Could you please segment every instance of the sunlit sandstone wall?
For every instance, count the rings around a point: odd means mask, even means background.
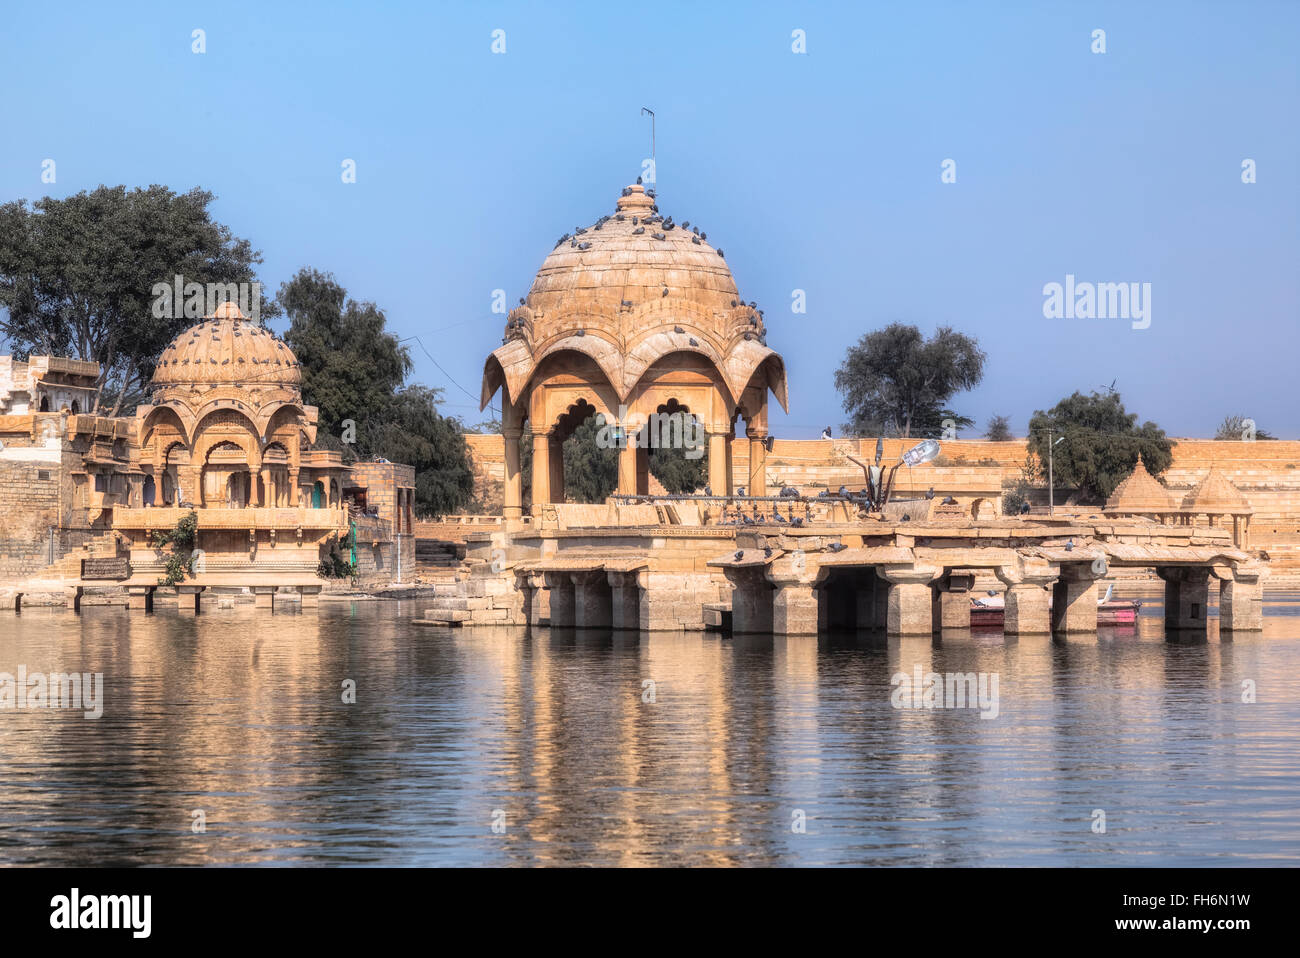
[[[1161,478],[1177,496],[1183,494],[1204,477],[1212,464],[1218,466],[1246,496],[1255,512],[1252,524],[1252,545],[1269,552],[1276,567],[1300,569],[1300,441],[1283,440],[1254,442],[1178,439],[1173,451],[1173,464]],[[900,495],[920,494],[933,487],[937,494],[967,497],[998,496],[1006,485],[1019,479],[1028,452],[1024,439],[1004,442],[960,440],[944,442],[939,463],[897,472],[896,487]],[[845,485],[856,490],[864,484],[861,469],[848,459],[849,454],[869,463],[874,457],[875,440],[777,440],[768,456],[768,485],[771,493],[788,484],[812,493]],[[474,459],[476,482],[489,511],[500,512],[500,488],[504,478],[503,442],[500,435],[471,435],[466,437]],[[733,472],[737,486],[747,484],[749,472],[748,442],[733,443]],[[884,462],[894,461],[912,441],[886,440]]]

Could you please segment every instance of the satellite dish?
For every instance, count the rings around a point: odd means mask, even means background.
[[[932,439],[927,439],[905,452],[901,460],[910,467],[933,460],[939,455],[940,449],[939,443]]]

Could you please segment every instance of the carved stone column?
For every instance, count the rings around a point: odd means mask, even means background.
[[[522,517],[522,481],[520,465],[520,442],[522,430],[519,426],[503,428],[504,444],[504,467],[505,473],[503,491],[503,517],[508,520]]]
[[[886,629],[890,636],[921,635],[931,635],[933,630],[933,607],[930,584],[942,575],[942,569],[924,566],[879,567],[878,573],[888,584]]]
[[[1061,566],[1061,575],[1053,589],[1053,600],[1051,614],[1053,632],[1076,633],[1095,633],[1097,629],[1098,614],[1097,603],[1097,576],[1088,564],[1070,563]]]
[[[1165,583],[1165,627],[1167,631],[1205,630],[1207,622],[1209,567],[1162,567],[1155,571]]]
[[[1049,589],[1059,576],[1059,569],[1046,563],[1034,561],[1021,561],[1016,564],[998,567],[996,576],[1006,585],[1004,620],[1004,634],[1017,635],[1051,635],[1051,626]]]

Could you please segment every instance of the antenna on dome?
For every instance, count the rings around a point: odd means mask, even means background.
[[[648,187],[657,189],[657,167],[655,133],[655,115],[654,111],[642,106],[641,111],[641,115],[649,114],[652,122],[652,151],[650,172]]]

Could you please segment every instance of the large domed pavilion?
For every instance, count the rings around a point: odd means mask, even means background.
[[[542,264],[525,299],[507,317],[504,342],[485,362],[481,402],[484,408],[500,390],[506,462],[505,516],[521,515],[519,441],[525,420],[533,432],[533,504],[564,501],[562,443],[593,411],[635,437],[655,413],[680,410],[698,418],[709,435],[709,485],[719,494],[744,484],[751,495],[766,493],[767,394],[772,391],[785,409],[788,403],[786,377],[782,358],[766,344],[762,312],[743,300],[722,254],[702,234],[659,214],[654,196],[640,184],[625,188],[613,213],[562,237]],[[648,494],[647,448],[631,441],[620,451],[618,493]],[[750,445],[751,476],[731,476],[731,445],[737,420],[743,420]]]
[[[153,381],[153,402],[139,409],[138,431],[141,463],[146,473],[145,503],[173,504],[181,501],[197,507],[296,506],[310,499],[317,505],[338,503],[342,462],[337,456],[315,457],[308,453],[316,435],[317,409],[302,404],[300,364],[284,341],[243,315],[236,304],[229,302],[220,305],[204,321],[177,336],[160,355]],[[299,489],[300,471],[314,459],[321,459],[318,469],[308,471],[306,489]]]

